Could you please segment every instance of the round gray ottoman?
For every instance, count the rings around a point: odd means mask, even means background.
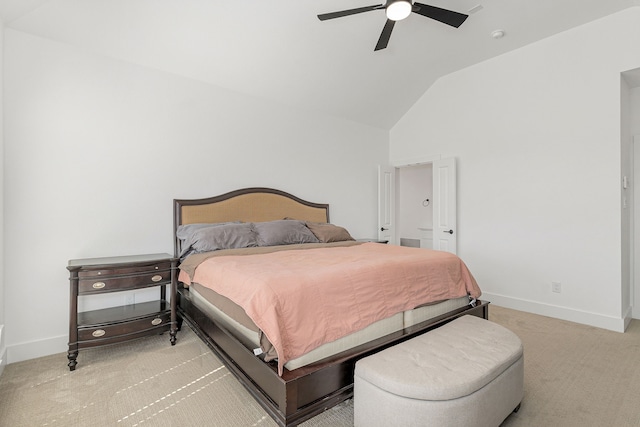
[[[354,423],[355,427],[396,426],[476,426],[498,427],[510,413],[517,410],[523,397],[524,365],[522,342],[514,333],[495,323],[470,315],[466,315],[433,330],[358,361],[355,368],[354,389]]]

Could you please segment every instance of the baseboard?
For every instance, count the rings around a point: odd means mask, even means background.
[[[623,333],[630,320],[625,317],[617,318],[595,313],[572,309],[565,307],[546,304],[538,302],[483,292],[481,299],[488,301],[498,306],[527,312],[574,322]],[[491,307],[488,312],[491,313]]]
[[[8,364],[37,358],[65,352],[68,350],[68,336],[66,335],[61,336],[7,346],[6,353],[7,357],[6,358]]]
[[[2,375],[4,368],[7,363],[7,352],[5,347],[1,347],[0,350],[0,376]]]
[[[0,375],[1,377],[3,372],[6,364],[6,348],[1,348],[0,351]]]
[[[0,376],[1,376],[5,366],[7,364],[7,360],[6,353],[7,353],[4,341],[4,336],[3,331],[4,325],[0,325]]]
[[[631,322],[633,318],[632,314],[633,314],[631,305],[629,306],[626,311],[625,315],[624,316],[624,330],[626,331],[627,328]]]

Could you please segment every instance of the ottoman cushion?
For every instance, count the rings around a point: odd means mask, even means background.
[[[523,351],[521,341],[514,333],[503,327],[492,322],[467,314],[439,328],[360,360],[356,364],[355,375],[387,392],[413,399],[426,400],[450,400],[471,394],[487,385],[522,357]]]

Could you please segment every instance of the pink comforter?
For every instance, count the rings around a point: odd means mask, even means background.
[[[481,292],[475,280],[461,259],[447,252],[371,243],[354,246],[282,251],[257,255],[223,256],[205,259],[196,269],[191,280],[209,288],[240,305],[271,342],[278,354],[278,371],[281,376],[284,364],[323,344],[357,331],[377,321],[424,304],[467,295],[478,298]]]

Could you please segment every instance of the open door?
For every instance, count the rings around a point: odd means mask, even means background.
[[[433,239],[434,249],[438,250],[447,251],[455,254],[457,250],[457,236],[456,217],[457,213],[456,196],[456,167],[455,158],[446,158],[433,161],[433,232],[434,234]]]
[[[395,244],[395,167],[385,167],[378,165],[378,205],[379,209],[378,218],[378,240],[383,241],[387,241],[391,244]]]
[[[630,294],[630,299],[632,306],[632,318],[636,319],[640,319],[640,226],[640,185],[635,185],[636,181],[640,181],[640,135],[635,135],[633,140],[632,151],[632,176],[630,182],[627,182],[628,191],[631,201],[627,203],[631,207],[632,235],[631,249],[630,278],[631,285]]]

